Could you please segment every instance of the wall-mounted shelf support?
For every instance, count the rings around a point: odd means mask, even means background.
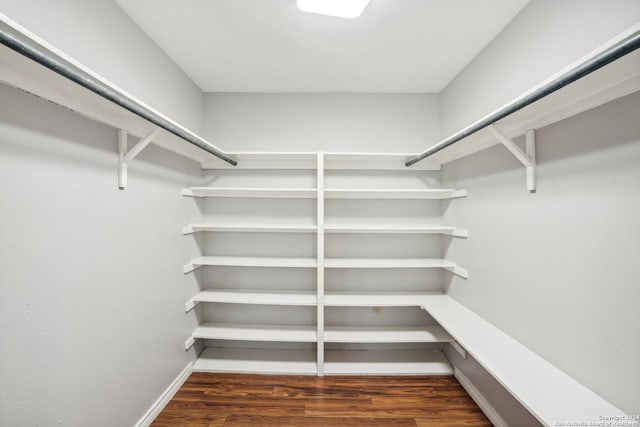
[[[457,228],[451,232],[449,236],[463,238],[468,238],[469,236],[469,231],[466,229]]]
[[[464,279],[468,279],[469,275],[468,270],[464,268],[458,266],[454,266],[452,267],[445,267],[446,270],[450,271],[454,274]]]
[[[503,145],[515,156],[517,160],[521,162],[526,169],[527,190],[532,193],[536,191],[536,168],[535,145],[535,130],[528,130],[525,135],[526,141],[526,151],[524,151],[501,131],[499,128],[494,125],[489,125],[487,128],[496,138]]]
[[[185,342],[185,351],[189,350],[195,343],[195,338],[191,336]]]
[[[127,187],[127,165],[132,161],[157,137],[161,130],[160,126],[155,128],[141,139],[139,141],[135,146],[128,151],[128,134],[126,130],[119,129],[118,134],[118,185],[121,190]]]
[[[185,305],[185,312],[189,313],[192,309],[196,308],[195,307],[199,302],[200,301],[195,301],[192,299],[190,299]]]

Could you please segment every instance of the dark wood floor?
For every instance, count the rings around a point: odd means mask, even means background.
[[[365,426],[412,426],[431,427],[488,426],[492,425],[453,376],[316,377],[310,376],[278,376],[235,374],[193,373],[152,425],[156,427],[201,426],[342,426],[350,425]]]

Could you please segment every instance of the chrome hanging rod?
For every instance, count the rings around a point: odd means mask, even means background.
[[[123,108],[174,135],[232,165],[238,165],[236,161],[207,141],[179,126],[125,95],[88,74],[82,70],[51,54],[40,45],[31,40],[23,40],[0,26],[0,43],[47,68]]]
[[[406,162],[405,166],[409,167],[426,158],[493,124],[500,120],[545,97],[616,60],[640,48],[640,31],[636,31],[605,50],[568,71],[547,84],[531,93],[526,95],[466,128],[438,143],[427,150]]]

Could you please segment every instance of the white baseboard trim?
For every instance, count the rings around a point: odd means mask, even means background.
[[[480,392],[462,372],[457,366],[454,366],[454,375],[455,377],[487,417],[494,425],[496,427],[509,427],[505,421],[498,413],[495,409],[484,397]]]
[[[191,374],[193,371],[193,362],[190,362],[185,368],[153,404],[134,426],[135,427],[148,427],[160,413],[173,397]]]

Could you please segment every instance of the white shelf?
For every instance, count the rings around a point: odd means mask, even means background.
[[[423,303],[421,297],[441,293],[430,293],[408,292],[404,293],[384,292],[375,293],[327,292],[324,297],[324,306],[331,306],[358,307],[409,307],[416,306],[420,307]]]
[[[216,158],[208,162],[202,164],[202,168],[206,170],[227,169],[254,169],[258,170],[271,169],[309,170],[316,169],[317,152],[229,152],[228,154],[238,161],[238,165],[235,167],[227,163]]]
[[[93,120],[109,125],[116,129],[124,129],[131,135],[141,138],[149,134],[155,127],[152,123],[113,103],[3,45],[0,45],[0,82],[15,87],[65,107]],[[197,137],[197,135],[125,91],[68,55],[0,13],[0,25],[9,32],[44,48],[54,57],[90,78],[100,82],[120,94],[124,98],[141,105],[154,114],[161,117],[186,132]],[[213,161],[216,157],[172,134],[163,130],[153,140],[153,144],[199,162]]]
[[[503,386],[544,425],[553,425],[570,421],[581,422],[599,421],[598,417],[604,414],[608,416],[623,415],[623,412],[503,332],[447,295],[422,296],[423,307],[449,334]]]
[[[453,369],[442,352],[435,350],[388,350],[344,351],[325,351],[325,359],[324,370],[327,375],[415,375],[453,375]]]
[[[183,268],[184,273],[188,273],[202,266],[222,266],[245,267],[274,267],[297,268],[313,268],[317,267],[317,258],[311,258],[267,257],[244,257],[222,256],[203,256],[193,260]]]
[[[240,198],[293,198],[314,199],[317,195],[317,189],[301,188],[245,188],[223,187],[192,187],[183,189],[182,195],[192,197],[217,197]]]
[[[542,127],[640,90],[640,51],[635,51],[512,115],[497,124],[510,137],[521,135],[528,130]],[[5,46],[0,46],[0,81],[61,105],[85,116],[119,129],[125,129],[132,135],[143,137],[154,128],[149,122],[120,107]],[[496,140],[486,132],[481,132],[409,168],[404,168],[404,161],[416,153],[325,153],[327,169],[365,169],[428,170],[436,169],[441,165],[496,144]],[[273,168],[316,169],[315,153],[303,152],[274,153],[270,152],[228,153],[238,158],[238,168],[255,169]],[[134,97],[58,49],[4,16],[0,16],[2,25],[10,31],[37,43],[58,58],[138,103],[144,104]],[[232,168],[227,163],[163,130],[154,140],[154,144],[200,162],[207,168]],[[558,75],[602,51],[640,28],[636,25],[606,43],[585,57],[559,71]],[[531,92],[556,77],[555,74],[527,92]],[[158,115],[163,115],[149,107]]]
[[[324,189],[324,195],[326,199],[412,199],[437,200],[459,198],[468,196],[466,190],[444,189]],[[317,197],[317,190],[305,188],[244,188],[222,187],[192,187],[183,189],[182,195],[192,197],[225,197],[248,198],[305,198],[312,199]]]
[[[468,278],[468,271],[458,266],[453,262],[445,259],[421,258],[326,258],[324,264],[325,268],[335,268],[344,269],[348,268],[377,269],[391,269],[400,268],[404,269],[415,268],[442,268],[464,278]]]
[[[425,258],[325,258],[325,268],[454,268],[456,264],[445,259]]]
[[[226,323],[222,324],[214,323],[203,323],[193,332],[192,337],[198,339],[234,340],[247,341],[264,341],[287,342],[317,342],[316,326],[268,325],[234,324]]]
[[[398,171],[423,170],[440,170],[441,166],[437,163],[425,160],[425,164],[418,164],[416,169],[406,167],[405,163],[416,154],[411,153],[365,153],[343,152],[324,152],[324,166],[325,170],[393,170]]]
[[[441,170],[440,164],[434,162],[426,161],[420,163],[411,168],[405,166],[406,161],[413,157],[416,153],[406,153],[324,152],[324,170],[394,170],[399,171],[424,170]],[[317,169],[317,152],[229,152],[228,154],[239,162],[236,167],[217,159],[202,164],[203,169],[271,169],[310,170]]]
[[[194,364],[194,372],[225,372],[248,373],[291,374],[310,375],[315,375],[317,371],[316,354],[314,350],[292,350],[270,349],[228,348],[205,348]]]
[[[418,343],[449,342],[453,341],[450,335],[439,326],[405,326],[377,327],[325,326],[324,335],[324,341],[328,343]]]
[[[186,311],[191,310],[196,304],[201,302],[220,303],[243,304],[270,305],[314,306],[317,305],[317,293],[305,292],[269,291],[246,291],[224,290],[204,290],[196,295],[185,305]]]
[[[369,225],[359,224],[325,224],[324,229],[326,233],[339,234],[337,233],[352,234],[437,234],[448,235],[458,237],[468,237],[468,230],[457,228],[453,226],[437,225],[401,225],[373,224]]]
[[[326,199],[412,199],[437,200],[459,198],[467,196],[467,190],[443,189],[324,189],[324,195]]]
[[[294,233],[315,233],[317,230],[317,226],[309,224],[260,224],[238,223],[234,224],[230,223],[194,223],[184,227],[183,230],[183,234],[190,234],[200,232],[271,232]]]
[[[640,90],[640,49],[619,59],[510,115],[495,124],[509,138],[521,136],[528,130],[541,128]],[[486,128],[444,149],[426,160],[442,164],[449,163],[500,143]],[[624,38],[640,30],[640,24],[636,24],[587,55],[554,74],[506,104],[510,104],[516,100],[522,99],[539,88],[544,86],[566,72],[587,61]]]

